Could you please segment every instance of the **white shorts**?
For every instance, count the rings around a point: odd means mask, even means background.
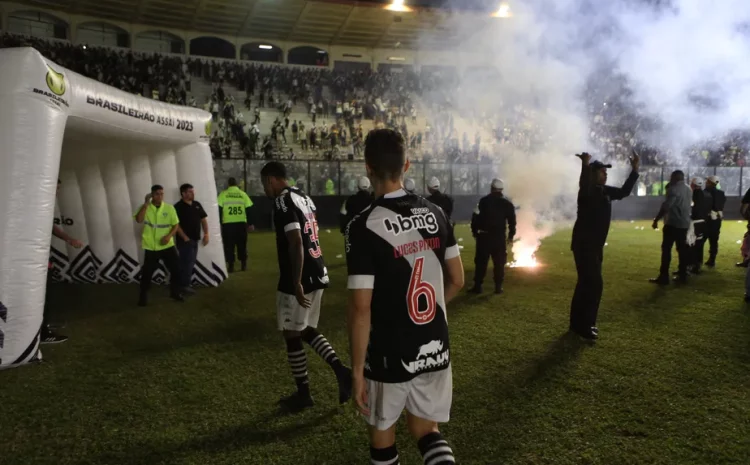
[[[367,379],[369,417],[365,417],[367,423],[379,430],[387,430],[398,421],[404,409],[414,416],[439,423],[449,422],[452,399],[452,369],[450,365],[445,369],[440,371],[422,374],[407,382],[401,383],[383,383]]]
[[[295,296],[277,291],[276,307],[277,305],[277,321],[279,330],[301,331],[309,326],[315,328],[317,327],[319,319],[321,302],[324,289],[320,289],[305,295],[311,302],[310,308],[303,308],[297,301]]]

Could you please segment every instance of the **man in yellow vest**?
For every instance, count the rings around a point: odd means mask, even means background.
[[[151,189],[151,193],[146,195],[145,202],[134,216],[137,223],[144,225],[142,235],[142,247],[145,251],[144,260],[141,271],[139,306],[146,306],[148,291],[151,285],[153,274],[158,268],[159,261],[163,262],[170,274],[170,295],[172,299],[182,302],[184,300],[180,292],[180,279],[178,261],[178,255],[174,241],[174,235],[180,233],[185,236],[179,228],[179,220],[174,206],[163,201],[164,197],[163,187],[155,184]]]
[[[225,258],[229,272],[234,272],[235,251],[236,247],[238,257],[241,263],[241,270],[245,272],[247,264],[247,234],[255,229],[252,223],[250,208],[254,205],[247,194],[237,186],[236,178],[228,178],[228,188],[220,193],[218,197],[218,203],[221,221],[222,237],[224,246]]]

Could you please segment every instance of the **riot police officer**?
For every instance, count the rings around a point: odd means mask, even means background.
[[[369,190],[371,185],[370,180],[365,176],[361,176],[357,182],[358,192],[347,199],[340,210],[340,230],[343,235],[348,224],[355,215],[359,213],[372,203],[373,199],[373,195]]]
[[[411,194],[415,194],[416,186],[414,179],[410,178],[406,178],[404,181],[403,186],[406,191]]]
[[[504,185],[502,179],[494,179],[491,184],[491,193],[480,200],[473,213],[471,224],[472,233],[476,240],[475,269],[474,287],[468,291],[477,294],[482,293],[482,285],[490,257],[492,258],[494,270],[495,294],[503,294],[504,269],[507,259],[507,252],[506,243],[512,243],[516,232],[516,224],[515,207],[503,194]],[[508,231],[506,240],[506,223]]]
[[[445,194],[440,191],[440,180],[436,177],[432,177],[427,184],[427,188],[430,195],[427,200],[442,208],[450,224],[453,224],[451,219],[453,211],[454,201],[449,195]]]
[[[713,202],[711,194],[703,189],[704,183],[703,178],[693,178],[690,186],[693,192],[691,218],[695,236],[695,241],[691,248],[690,257],[690,261],[691,265],[690,270],[693,274],[700,274],[703,261],[704,249],[706,238],[707,224],[712,210]]]
[[[707,239],[709,243],[709,256],[708,261],[704,264],[708,267],[713,268],[715,264],[716,257],[718,253],[718,244],[723,216],[723,210],[725,205],[726,199],[725,193],[718,188],[719,180],[718,176],[710,176],[707,178],[705,191],[711,195],[712,199],[712,206],[709,220],[707,221],[706,232]]]

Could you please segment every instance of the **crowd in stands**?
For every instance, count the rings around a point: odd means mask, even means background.
[[[138,52],[120,49],[74,45],[69,42],[6,34],[0,35],[0,48],[32,46],[48,58],[73,71],[123,90],[170,103],[203,108],[211,113],[216,123],[210,146],[215,158],[232,157],[337,160],[362,158],[364,127],[393,127],[404,135],[414,161],[459,163],[491,162],[509,150],[532,152],[549,143],[549,137],[535,121],[534,109],[516,104],[500,104],[489,113],[476,110],[482,106],[471,101],[456,102],[455,89],[461,85],[455,70],[450,68],[395,72],[367,70],[336,71],[325,68],[299,67]],[[616,76],[608,76],[606,91],[593,85],[587,92],[591,141],[607,159],[626,158],[634,148],[642,155],[642,165],[668,165],[687,160],[694,166],[741,166],[745,164],[750,138],[747,131],[737,131],[704,145],[676,154],[647,145],[642,135],[654,130],[656,123],[640,114],[628,101],[627,86]],[[200,103],[193,93],[193,79],[209,83],[211,91]],[[260,123],[269,116],[274,119],[271,125]],[[420,112],[429,116],[418,121]],[[601,81],[601,75],[591,82]]]

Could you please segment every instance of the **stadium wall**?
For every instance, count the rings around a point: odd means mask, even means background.
[[[649,197],[629,197],[621,201],[613,202],[613,220],[653,220],[665,198],[648,196]],[[317,207],[318,224],[323,227],[336,231],[338,230],[340,208],[349,196],[311,196]],[[454,210],[453,219],[458,222],[465,223],[470,221],[474,209],[481,196],[454,196]],[[255,207],[256,227],[263,229],[272,229],[272,201],[265,197],[252,197]],[[725,209],[725,219],[730,220],[742,220],[739,213],[741,201],[741,197],[727,197]],[[571,222],[576,218],[570,218]]]
[[[226,277],[211,156],[208,144],[211,115],[201,110],[170,105],[135,96],[73,73],[44,58],[31,47],[0,50],[0,173],[0,324],[0,368],[24,364],[41,358],[38,348],[48,278],[64,281],[90,283],[126,283],[139,281],[142,227],[134,223],[133,216],[154,183],[165,187],[165,201],[172,203],[179,199],[178,185],[188,182],[194,185],[209,216],[210,244],[200,249],[194,282],[212,286],[219,285]],[[59,240],[51,241],[53,224],[57,224],[69,235],[83,242],[83,248],[77,249]],[[152,277],[158,284],[170,278],[163,268]],[[60,192],[56,195],[57,179],[63,180]]]

